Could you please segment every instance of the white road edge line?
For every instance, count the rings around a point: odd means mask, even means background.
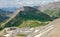
[[[51,28],[35,36],[33,37],[42,37],[40,36],[47,32],[53,29],[55,27],[51,27]]]

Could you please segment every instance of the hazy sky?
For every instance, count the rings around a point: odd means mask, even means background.
[[[45,4],[49,2],[58,1],[60,0],[0,0],[0,8],[5,7],[13,7],[26,6],[36,6],[41,4]]]

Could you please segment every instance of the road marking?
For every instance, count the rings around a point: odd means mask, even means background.
[[[40,36],[47,32],[53,29],[54,27],[51,26],[51,28],[35,36],[36,37],[42,37]]]

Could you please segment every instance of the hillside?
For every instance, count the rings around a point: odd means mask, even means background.
[[[10,17],[6,14],[9,14],[5,11],[0,9],[0,23],[4,21],[6,19]]]
[[[14,12],[6,11],[2,8],[0,10],[0,23],[4,21],[4,20],[9,18],[13,13]]]
[[[35,27],[42,26],[47,24],[51,21],[55,19],[60,17],[60,10],[59,5],[60,7],[60,2],[51,2],[53,3],[49,3],[45,5],[40,6],[40,9],[38,6],[38,10],[36,6],[36,8],[34,7],[30,7],[26,6],[22,8],[24,8],[24,11],[19,11],[21,12],[17,15],[16,16],[16,17],[7,23],[4,27]],[[56,5],[56,6],[55,7],[55,5]],[[44,11],[44,9],[45,9],[45,10]]]
[[[43,5],[41,5],[39,9],[44,11],[44,10],[48,9],[49,10],[60,10],[60,2],[53,2]]]
[[[0,14],[0,23],[7,19],[9,18],[5,16],[1,16]]]
[[[13,12],[2,10],[4,9],[0,9],[0,14],[1,16],[5,16],[10,17],[13,13]]]
[[[37,9],[32,7],[24,7],[24,11],[22,11],[13,19],[4,26],[7,27],[36,27],[45,25],[49,23],[49,21],[53,20],[51,18],[51,17],[46,14],[45,14]]]
[[[60,2],[52,2],[44,5],[40,5],[42,6],[38,8],[40,10],[44,13],[50,16],[51,17],[53,18],[51,19],[59,18],[60,16]]]

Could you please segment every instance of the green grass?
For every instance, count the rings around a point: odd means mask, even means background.
[[[60,18],[60,10],[46,10],[42,12],[46,14],[48,15],[53,19]]]
[[[22,21],[24,22],[17,27],[21,27],[19,28],[23,27],[37,27],[46,25],[50,22],[45,23],[47,22],[43,22],[36,20],[28,20],[26,21]]]
[[[4,28],[7,27],[21,27],[19,28],[24,27],[37,27],[46,25],[50,22],[47,21],[52,21],[51,17],[48,15],[36,9],[32,8],[31,7],[29,11],[22,11],[13,19],[7,23],[6,24],[4,27]],[[46,22],[47,22],[47,23],[46,24]]]

